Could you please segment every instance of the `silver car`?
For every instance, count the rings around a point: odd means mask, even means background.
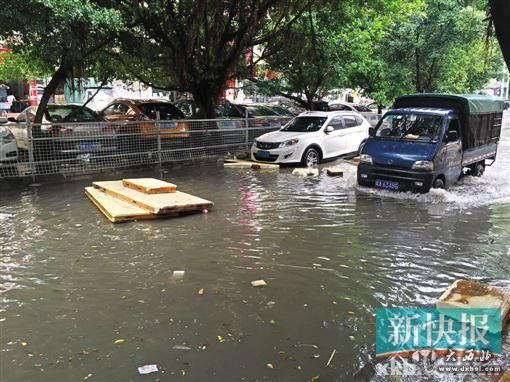
[[[381,116],[374,111],[370,109],[365,105],[355,104],[337,101],[329,102],[329,109],[332,111],[353,111],[357,112],[361,114],[368,120],[372,127],[377,124]]]

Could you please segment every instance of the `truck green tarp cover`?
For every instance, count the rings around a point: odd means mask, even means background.
[[[443,104],[447,105],[451,102],[464,105],[464,112],[471,114],[501,112],[503,112],[504,103],[501,99],[494,97],[484,95],[470,94],[463,95],[437,94],[429,94],[425,93],[421,94],[408,95],[400,97],[395,101],[395,108],[408,107],[441,107],[437,105]],[[442,106],[445,108],[451,108],[447,106]],[[435,106],[429,105],[431,103]]]
[[[502,118],[502,114],[504,107],[504,103],[501,99],[489,96],[472,94],[464,95],[436,94],[415,94],[400,97],[396,99],[393,108],[433,108],[452,109],[457,111],[463,129],[462,140],[464,149],[477,147],[491,143],[497,143],[500,137]]]

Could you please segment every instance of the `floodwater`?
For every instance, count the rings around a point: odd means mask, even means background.
[[[345,178],[302,178],[291,175],[291,168],[277,172],[236,169],[224,169],[213,163],[168,168],[162,172],[148,169],[101,174],[79,180],[50,182],[34,188],[18,182],[0,186],[0,289],[9,291],[0,294],[0,382],[77,381],[367,381],[376,379],[374,353],[376,307],[429,305],[457,278],[471,278],[510,290],[510,133],[505,131],[498,160],[482,178],[466,179],[449,191],[435,190],[426,195],[398,194],[360,189],[355,185],[354,168],[344,163]],[[135,222],[114,225],[108,222],[83,194],[83,188],[94,180],[157,176],[177,184],[181,190],[215,201],[215,206],[209,213],[164,220]],[[157,363],[159,372],[139,376],[137,366]],[[251,280],[265,279],[268,287],[252,288]],[[329,367],[325,367],[334,350]]]

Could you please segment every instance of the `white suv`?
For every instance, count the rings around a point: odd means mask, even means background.
[[[300,163],[305,166],[313,167],[323,160],[357,152],[360,144],[368,135],[368,130],[371,125],[363,116],[358,113],[349,111],[325,112],[319,111],[303,112],[279,130],[265,134],[256,138],[251,150],[252,160],[277,163]]]

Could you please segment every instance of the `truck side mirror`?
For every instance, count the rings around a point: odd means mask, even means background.
[[[458,135],[457,131],[448,131],[447,138],[447,142],[454,142],[458,140]]]
[[[369,138],[370,137],[374,137],[375,135],[375,129],[374,127],[370,127],[368,131]]]

